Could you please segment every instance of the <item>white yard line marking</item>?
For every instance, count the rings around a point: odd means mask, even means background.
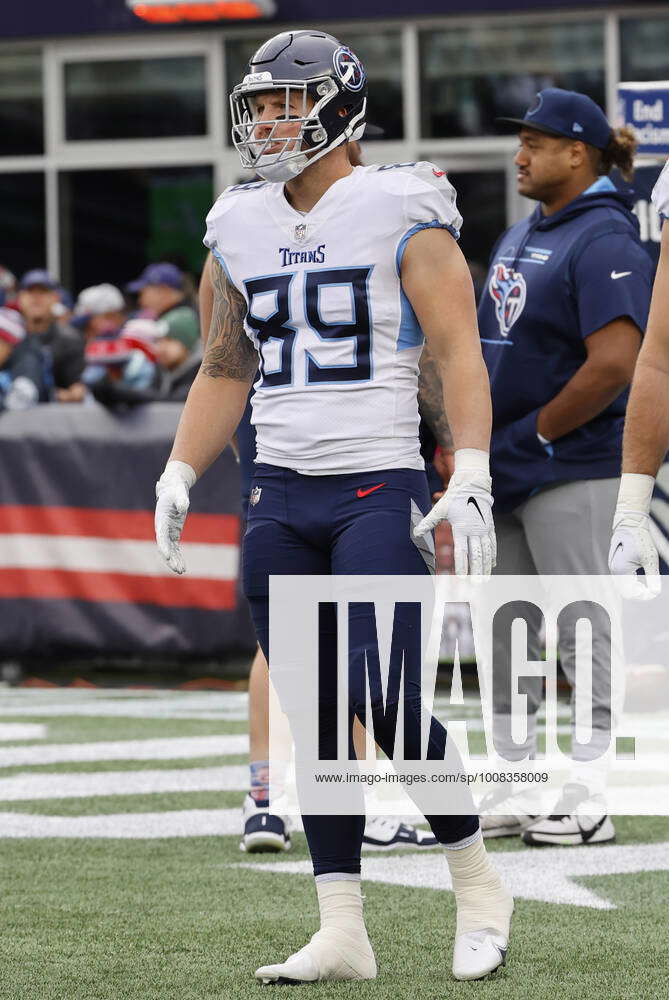
[[[248,766],[234,766],[178,769],[74,773],[64,774],[21,774],[7,778],[0,778],[0,802],[21,801],[41,799],[82,798],[94,796],[141,795],[172,792],[221,791],[247,789],[249,782]]]
[[[572,880],[582,877],[669,870],[669,843],[635,845],[532,849],[519,852],[496,852],[494,856],[495,867],[515,897],[538,901],[603,909],[615,909],[613,902]],[[396,885],[443,890],[453,890],[445,859],[440,861],[435,857],[414,853],[396,857],[362,858],[362,880]],[[268,873],[311,874],[310,862],[274,861],[270,864],[243,863],[238,866]]]
[[[0,723],[0,742],[45,739],[47,734],[47,728],[45,724],[17,723]]]
[[[241,809],[222,809],[218,810],[190,810],[166,812],[117,814],[97,816],[64,817],[5,812],[0,812],[0,838],[77,838],[147,839],[205,836],[221,836],[241,833]]]
[[[182,759],[248,753],[248,735],[231,735],[94,742],[88,743],[51,744],[34,746],[0,747],[0,767],[88,761],[121,760]]]
[[[248,695],[244,692],[140,692],[141,696],[134,699],[106,690],[102,692],[64,691],[34,693],[34,698],[17,698],[10,700],[3,696],[0,702],[0,717],[30,716],[47,717],[70,716],[95,717],[161,718],[170,719],[190,718],[214,720],[246,720],[248,713]]]

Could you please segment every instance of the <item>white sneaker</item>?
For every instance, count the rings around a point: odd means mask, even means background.
[[[455,938],[452,971],[455,979],[462,981],[476,980],[483,978],[505,964],[508,947],[508,939],[495,930],[485,929],[461,934]]]
[[[482,834],[485,839],[509,836],[513,836],[519,834],[537,819],[537,817],[523,814],[508,814],[504,815],[481,815],[480,822]]]
[[[431,831],[422,830],[391,817],[379,816],[367,817],[362,845],[363,850],[380,851],[386,851],[398,848],[419,848],[423,849],[437,847],[439,843]]]
[[[505,796],[498,791],[493,791],[484,796],[478,806],[482,834],[485,839],[489,839],[499,837],[512,836],[519,834],[538,818],[538,810],[531,812],[532,804],[527,795],[519,794]],[[494,807],[499,814],[493,814],[488,811]]]
[[[377,970],[375,958],[369,942],[357,940],[335,928],[324,928],[315,933],[309,943],[282,963],[258,968],[255,973],[256,979],[263,984],[296,984],[308,982],[344,980],[366,980],[376,978]]]
[[[291,847],[290,826],[288,817],[278,815],[270,812],[268,800],[257,801],[248,793],[244,801],[242,814],[243,826],[242,838],[239,845],[241,851],[249,853],[274,852],[288,851]]]
[[[550,844],[562,846],[577,846],[611,842],[615,840],[615,828],[609,816],[605,814],[595,815],[563,815],[555,814],[538,820],[524,830],[522,837],[524,843],[528,845]]]
[[[605,802],[601,795],[591,796],[586,786],[568,782],[564,787],[562,794],[552,814],[538,819],[524,830],[522,837],[525,844],[532,845],[552,844],[562,846],[576,846],[612,842],[615,838],[615,828],[610,818],[605,812]],[[588,812],[584,815],[574,813],[577,806]]]

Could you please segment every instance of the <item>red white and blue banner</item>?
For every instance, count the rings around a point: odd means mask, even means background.
[[[238,469],[231,452],[225,452],[194,490],[182,542],[188,573],[178,578],[162,561],[155,546],[153,526],[154,486],[170,450],[180,409],[179,405],[155,404],[118,416],[99,407],[41,406],[27,412],[2,414],[0,425],[0,656],[152,654],[169,657],[220,656],[234,648],[250,649],[254,642],[245,601],[238,589],[240,530]]]

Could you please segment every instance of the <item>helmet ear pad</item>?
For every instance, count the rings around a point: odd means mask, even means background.
[[[332,95],[321,107],[316,118],[310,119],[321,128],[306,129],[303,141],[303,148],[307,150],[320,145],[324,137],[323,130],[327,138],[327,146],[341,144],[334,141],[344,133],[341,142],[347,141],[351,136],[353,129],[348,128],[350,120],[362,113],[363,117],[366,109],[366,94],[354,95],[337,84],[337,93]],[[316,88],[309,86],[308,93],[317,103],[322,102],[321,96],[317,93]],[[361,123],[357,121],[356,126]]]

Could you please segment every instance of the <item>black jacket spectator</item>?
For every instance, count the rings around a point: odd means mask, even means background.
[[[66,388],[80,380],[84,367],[84,347],[82,339],[78,332],[72,328],[53,322],[45,332],[30,334],[28,337],[37,339],[44,350],[47,361],[47,366],[50,367],[53,383],[56,388]]]

